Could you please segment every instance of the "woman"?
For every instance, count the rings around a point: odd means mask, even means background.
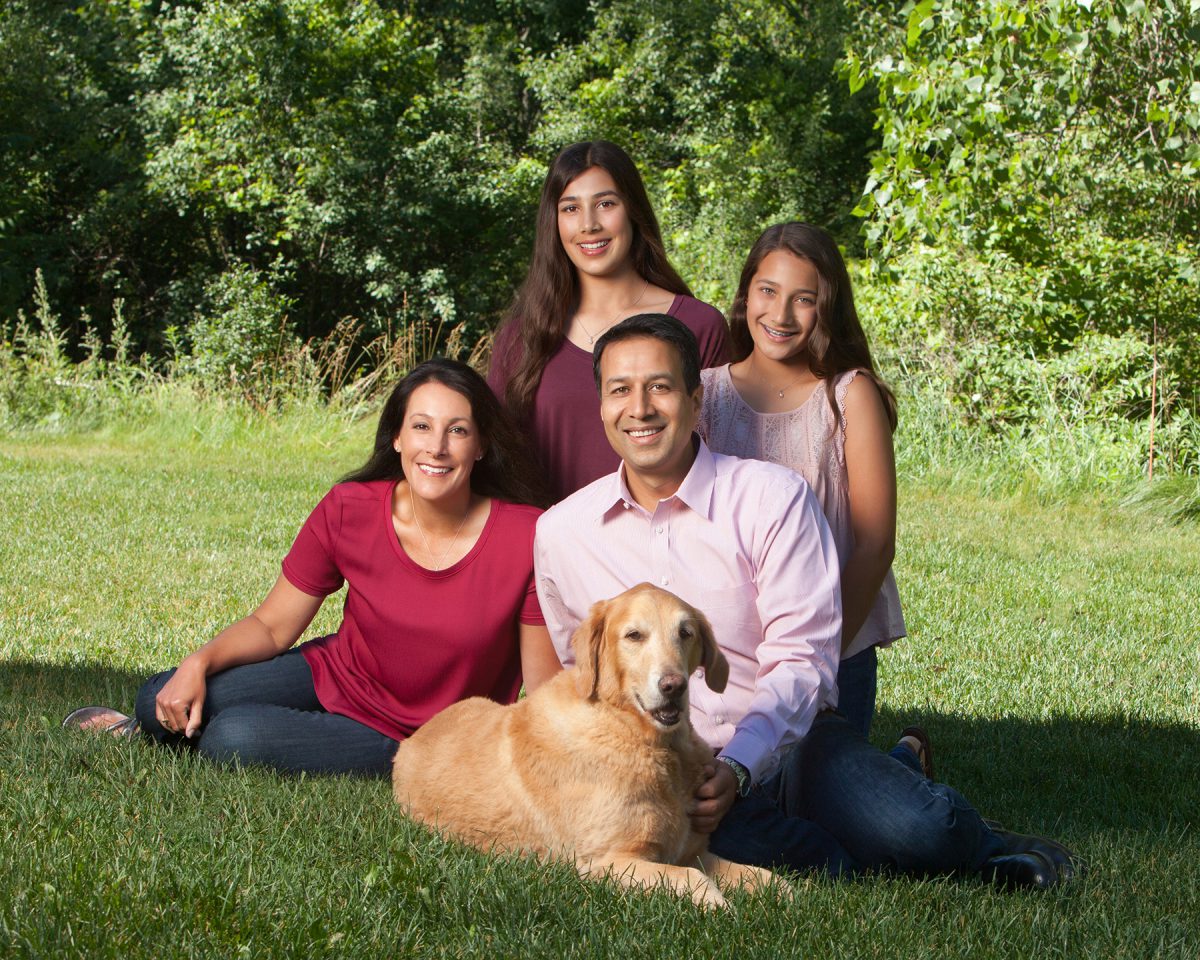
[[[724,362],[727,352],[726,330],[720,311],[695,299],[666,258],[659,227],[639,173],[627,154],[611,142],[600,140],[569,145],[555,159],[544,182],[538,209],[534,253],[528,273],[496,338],[488,381],[517,420],[531,429],[536,451],[548,476],[555,501],[615,470],[619,461],[604,436],[592,374],[592,350],[595,340],[620,320],[637,313],[664,312],[680,319],[697,335],[705,367]]]
[[[469,696],[486,696],[504,703],[515,701],[523,674],[533,684],[558,667],[537,602],[532,574],[532,539],[543,494],[521,439],[483,379],[463,363],[438,358],[419,365],[397,385],[383,408],[371,457],[364,466],[333,487],[309,517],[284,560],[280,576],[261,606],[186,658],[177,669],[151,677],[138,694],[135,720],[105,708],[84,708],[67,718],[63,725],[131,734],[139,728],[161,743],[190,743],[211,760],[260,764],[290,772],[387,774],[397,744],[443,707]],[[345,583],[349,584],[339,631],[291,649],[322,605],[322,601]]]
[[[866,737],[874,714],[877,678],[876,648],[905,635],[905,627],[891,565],[895,549],[896,480],[892,441],[897,412],[892,394],[877,375],[856,309],[846,266],[831,236],[815,226],[793,222],[770,227],[759,237],[747,257],[729,316],[733,363],[703,372],[704,402],[699,429],[711,449],[721,453],[782,463],[804,476],[821,503],[837,544],[842,565],[843,634],[841,663],[838,674],[839,709]],[[917,728],[905,730],[928,773],[932,773],[928,742]]]

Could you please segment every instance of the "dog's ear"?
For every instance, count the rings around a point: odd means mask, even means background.
[[[579,693],[588,700],[596,700],[599,680],[599,664],[606,628],[606,617],[609,601],[601,600],[592,605],[588,616],[573,633],[572,640],[576,664],[576,682]]]
[[[724,692],[729,676],[729,667],[728,662],[718,646],[710,623],[703,613],[696,611],[696,621],[699,629],[702,653],[701,664],[704,668],[706,685],[716,693]]]

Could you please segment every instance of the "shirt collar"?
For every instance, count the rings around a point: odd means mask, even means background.
[[[697,446],[696,457],[689,471],[674,496],[690,509],[710,520],[715,487],[716,471],[714,456],[705,443],[697,434],[692,435]],[[600,502],[602,508],[600,515],[601,520],[617,510],[633,509],[644,510],[636,501],[630,492],[625,477],[626,466],[623,461],[616,471],[608,477]]]
[[[698,449],[692,467],[677,491],[675,496],[696,513],[710,520],[715,487],[716,473],[715,458],[703,440],[693,434]]]

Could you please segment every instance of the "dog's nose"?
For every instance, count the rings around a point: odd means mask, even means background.
[[[676,673],[663,674],[658,683],[658,688],[663,695],[669,697],[673,697],[683,690],[686,685],[686,678],[680,674]]]

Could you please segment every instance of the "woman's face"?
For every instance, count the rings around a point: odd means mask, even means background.
[[[817,321],[818,271],[812,262],[798,257],[786,250],[776,250],[762,260],[751,281],[747,293],[746,321],[756,351],[768,359],[783,362],[793,359],[805,351]]]
[[[601,167],[591,167],[567,184],[557,203],[557,218],[560,240],[569,259],[580,273],[595,276],[611,276],[629,267],[633,235],[633,228],[628,216],[626,204],[610,174]]]
[[[400,457],[403,471],[415,498],[436,502],[469,493],[471,471],[485,449],[467,397],[443,384],[431,381],[421,385],[410,395],[400,430],[394,438],[393,445]]]

